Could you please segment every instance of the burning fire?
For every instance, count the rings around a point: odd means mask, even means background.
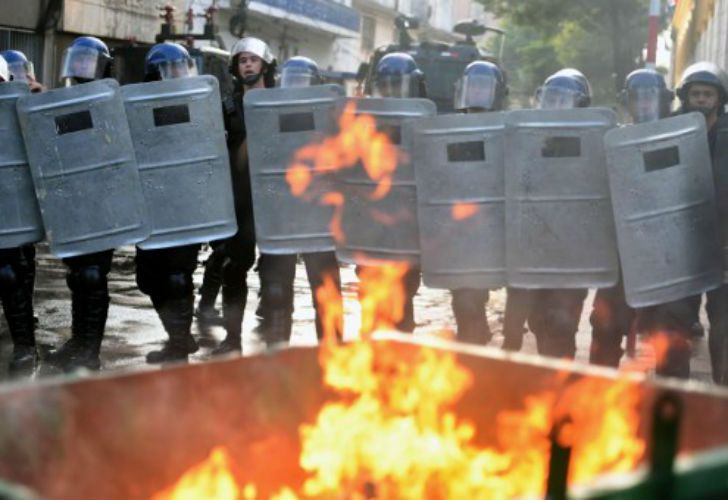
[[[456,415],[454,406],[473,384],[472,374],[457,362],[454,352],[423,348],[404,354],[385,343],[371,342],[370,332],[392,329],[402,317],[405,301],[403,278],[409,267],[401,262],[365,267],[359,277],[363,340],[346,344],[334,341],[343,313],[334,281],[328,280],[315,292],[325,329],[325,340],[320,351],[324,384],[338,396],[321,408],[314,422],[302,425],[300,465],[308,476],[299,491],[284,486],[273,498],[288,500],[298,498],[425,498],[452,499],[469,498],[504,499],[523,496],[543,496],[546,486],[552,430],[556,422],[569,422],[557,438],[562,446],[571,447],[573,459],[568,481],[572,484],[587,481],[599,474],[632,470],[644,454],[645,444],[639,437],[638,390],[632,383],[585,378],[571,383],[563,377],[560,392],[548,391],[525,398],[522,407],[501,412],[493,423],[498,441],[488,446],[478,445],[476,425]],[[286,176],[293,194],[310,197],[315,176],[332,169],[349,168],[360,163],[377,185],[370,198],[379,199],[389,191],[399,153],[368,115],[356,116],[351,103],[342,115],[339,135],[299,150]],[[156,500],[178,498],[259,498],[254,484],[236,485],[223,449],[215,448],[206,462],[190,470],[172,488],[155,496]],[[340,212],[345,200],[341,193],[329,192],[319,202],[336,207],[331,229],[341,242]],[[453,207],[453,219],[460,220],[474,215],[478,207],[465,204]]]
[[[292,193],[296,196],[315,199],[318,195],[312,187],[317,176],[328,175],[335,171],[351,168],[361,165],[366,173],[376,184],[376,189],[368,196],[373,200],[380,200],[390,192],[392,179],[402,154],[385,133],[378,130],[375,118],[366,114],[357,115],[355,103],[349,102],[339,118],[340,131],[337,135],[325,138],[322,142],[305,146],[297,151],[286,173],[286,180]],[[342,193],[329,191],[320,195],[319,203],[332,206],[336,209],[330,227],[336,241],[340,243],[344,241],[344,234],[341,228],[341,212],[345,199]]]
[[[239,489],[233,476],[230,471],[229,458],[225,449],[221,447],[216,447],[211,452],[209,456],[205,461],[189,470],[177,483],[168,489],[153,496],[151,500],[197,500],[203,498],[219,500],[235,500],[239,498]]]

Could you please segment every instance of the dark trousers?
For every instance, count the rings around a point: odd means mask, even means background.
[[[456,289],[451,291],[452,297],[451,303],[457,326],[457,340],[477,344],[487,344],[490,340],[492,336],[488,323],[486,313],[486,305],[489,299],[489,291],[486,289]]]
[[[720,287],[707,293],[706,311],[710,322],[709,339],[709,347],[713,379],[717,384],[728,385],[728,284],[725,284]]]
[[[35,248],[32,244],[21,247],[0,249],[0,299],[14,346],[25,346],[30,347],[35,346],[33,306],[33,296],[35,273]]]
[[[535,290],[515,288],[507,288],[507,293],[503,324],[503,330],[504,340],[502,348],[506,350],[518,351],[522,348],[523,338],[525,331],[525,326],[531,312],[532,305],[536,291]]]
[[[98,351],[102,341],[108,313],[109,304],[108,277],[113,257],[113,250],[105,251],[62,259],[67,267],[66,281],[71,292],[72,308],[72,336],[83,341],[86,346],[93,351]]]
[[[592,328],[592,341],[590,349],[590,363],[617,368],[623,355],[622,342],[623,338],[629,334],[635,315],[635,310],[626,303],[623,285],[620,281],[615,287],[598,290],[594,300],[590,321]]]
[[[270,254],[261,254],[258,266],[261,286],[261,313],[264,318],[270,318],[273,314],[291,315],[293,311],[294,295],[293,285],[295,277],[297,254],[278,255]],[[316,298],[316,292],[324,283],[327,278],[333,283],[338,293],[339,302],[337,307],[341,307],[341,283],[338,262],[334,251],[301,254],[304,262],[311,292],[313,305],[316,312],[316,330],[319,340],[323,337],[323,304],[319,304]],[[336,325],[335,335],[340,338],[343,333],[343,325]],[[290,336],[290,329],[286,334]]]
[[[552,357],[574,359],[576,351],[576,335],[584,303],[588,290],[582,289],[542,289],[533,291],[533,300],[528,322],[531,330],[536,336],[539,354]]]
[[[666,348],[664,353],[657,353],[663,357],[657,360],[657,367],[656,372],[660,375],[682,378],[690,378],[691,333],[697,311],[700,307],[701,295],[696,295],[668,303],[642,308],[637,311],[637,329],[649,335],[664,335],[666,342]]]

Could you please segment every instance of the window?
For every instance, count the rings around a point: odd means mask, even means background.
[[[373,50],[375,45],[376,23],[376,18],[369,16],[362,16],[361,41],[361,46],[362,50]]]

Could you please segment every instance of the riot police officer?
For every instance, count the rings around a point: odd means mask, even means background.
[[[495,63],[484,61],[474,61],[465,68],[462,76],[456,84],[454,99],[454,107],[458,112],[473,113],[499,111],[504,109],[508,90],[504,73]],[[457,326],[457,340],[479,344],[486,344],[492,336],[488,323],[485,308],[489,298],[489,290],[485,289],[462,288],[451,290],[452,298],[451,303]]]
[[[258,265],[261,286],[260,293],[260,306],[257,311],[261,317],[260,333],[268,344],[290,341],[294,300],[293,282],[295,277],[297,254],[275,254],[261,253]],[[312,296],[314,308],[316,312],[315,323],[318,340],[323,338],[323,319],[316,296],[316,290],[322,285],[327,276],[338,290],[341,299],[341,283],[338,262],[334,251],[302,253]],[[308,57],[296,56],[286,61],[281,67],[279,83],[280,88],[306,87],[323,84],[318,65]],[[340,339],[343,333],[343,325],[338,325],[335,333]]]
[[[72,295],[72,337],[58,349],[47,357],[48,362],[69,371],[82,367],[94,370],[100,369],[99,354],[107,318],[110,299],[109,295],[107,277],[111,267],[113,250],[108,250],[62,259],[67,267],[66,281]],[[108,48],[105,43],[95,37],[83,36],[74,40],[64,54],[60,76],[66,86],[78,85],[111,76],[112,59]]]
[[[7,62],[10,75],[13,81],[21,81],[25,82],[29,85],[31,92],[39,92],[43,90],[43,86],[36,80],[33,63],[29,60],[23,52],[15,50],[3,50],[0,54]]]
[[[530,310],[528,314],[528,325],[536,336],[538,352],[543,355],[561,358],[574,358],[576,351],[575,338],[583,306],[588,290],[582,289],[540,289],[527,292],[530,296]],[[571,109],[591,106],[591,89],[588,81],[582,73],[574,69],[568,68],[559,71],[546,79],[543,86],[537,91],[536,98],[539,109]]]
[[[0,248],[0,298],[10,334],[13,344],[13,351],[8,368],[9,376],[23,376],[32,374],[38,359],[35,342],[33,304],[33,293],[35,274],[35,248],[32,244],[11,248]],[[18,71],[13,64],[9,64],[5,57],[9,55],[10,61],[13,61],[13,56],[22,53],[14,51],[2,51],[0,55],[0,84],[16,79],[14,71]]]
[[[136,279],[140,290],[149,296],[156,311],[168,335],[169,339],[161,350],[153,351],[147,354],[146,359],[148,363],[158,363],[172,361],[187,361],[188,355],[197,351],[198,347],[190,331],[192,321],[194,301],[192,276],[195,271],[200,244],[192,244],[151,250],[147,250],[137,247],[136,259]],[[152,47],[146,55],[144,77],[145,82],[191,77],[197,74],[195,62],[184,47],[175,43],[165,42]]]
[[[725,222],[728,217],[728,178],[723,151],[728,119],[724,113],[724,108],[728,98],[728,77],[718,66],[708,62],[699,62],[688,67],[684,72],[676,92],[680,100],[679,113],[698,111],[704,115],[708,129],[708,140],[713,163],[713,172],[720,227],[725,227]],[[658,367],[658,373],[685,378],[690,374],[691,329],[699,310],[701,296],[694,296],[640,311],[639,317],[640,328],[649,331],[662,331],[671,335],[671,340],[663,367]],[[707,293],[706,309],[710,323],[709,342],[713,379],[717,383],[728,384],[728,357],[726,353],[728,344],[728,287],[724,285]]]
[[[235,198],[238,231],[233,237],[215,244],[224,244],[226,259],[222,270],[223,278],[222,292],[223,298],[223,320],[227,333],[226,337],[218,348],[213,351],[214,354],[222,354],[241,350],[241,339],[243,315],[248,291],[246,280],[247,273],[255,263],[255,233],[250,179],[246,143],[246,127],[256,126],[244,122],[243,97],[245,92],[254,88],[269,88],[275,85],[276,60],[267,44],[258,38],[246,37],[237,41],[232,49],[230,71],[234,78],[235,87],[232,98],[224,103],[225,122]]]
[[[594,364],[618,368],[623,351],[621,346],[623,337],[629,333],[636,313],[626,302],[623,284],[621,280],[615,287],[597,290],[590,318],[592,328],[592,340],[589,361]],[[630,123],[635,124],[652,122],[667,117],[670,112],[670,105],[674,96],[672,91],[667,87],[663,76],[654,69],[639,69],[632,72],[626,77],[623,89],[619,97],[620,103],[626,112]]]
[[[414,59],[408,54],[400,52],[395,52],[386,55],[379,60],[375,72],[373,84],[373,92],[376,97],[405,98],[426,98],[427,94],[424,75],[417,65]],[[413,332],[415,327],[414,310],[413,300],[420,286],[421,269],[417,266],[410,266],[403,277],[403,285],[405,296],[404,308],[402,318],[393,326],[401,332]],[[356,271],[358,276],[362,276],[362,272],[365,266],[358,265]]]

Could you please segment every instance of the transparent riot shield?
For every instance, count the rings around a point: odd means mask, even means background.
[[[29,167],[23,139],[19,125],[16,110],[16,103],[19,97],[29,94],[29,86],[23,82],[9,82],[0,84],[0,203],[0,248],[11,248],[39,241],[44,237],[43,225],[35,193],[31,172]]]
[[[246,129],[255,220],[256,239],[261,252],[273,254],[287,254],[332,251],[335,247],[330,227],[334,214],[332,206],[324,203],[325,196],[334,189],[332,166],[317,158],[299,166],[309,173],[304,185],[291,184],[295,181],[289,175],[298,151],[307,146],[314,146],[336,133],[344,89],[337,85],[322,85],[302,88],[257,89],[247,92],[244,99],[246,123],[252,124]]]
[[[136,161],[122,101],[117,82],[110,79],[97,81],[25,96],[18,99],[17,110],[48,241],[52,252],[60,258],[97,252],[139,242],[150,234]]]
[[[506,285],[505,237],[504,156],[505,126],[503,113],[447,114],[413,121],[414,130],[413,157],[417,189],[418,216],[423,280],[427,286],[446,289],[469,288],[498,288]]]
[[[615,126],[617,116],[609,109],[589,108],[566,110],[520,110],[507,113],[506,154],[506,253],[509,286],[521,288],[602,288],[614,285],[618,281],[619,270],[615,231],[610,201],[603,139],[605,132]]]
[[[388,189],[382,190],[382,179],[373,179],[362,164],[341,171],[338,181],[345,198],[341,219],[343,242],[337,246],[337,255],[341,261],[366,265],[383,261],[399,261],[418,265],[420,256],[417,216],[416,187],[411,152],[411,127],[403,127],[406,121],[428,116],[434,116],[436,112],[435,103],[426,99],[372,98],[349,98],[348,102],[354,104],[356,115],[366,114],[374,117],[376,128],[387,136],[389,141],[397,147],[396,170],[391,178],[384,179]]]
[[[643,307],[672,301],[717,287],[722,281],[721,247],[715,207],[713,182],[705,121],[700,113],[692,113],[649,123],[627,126],[608,132],[605,138],[610,185],[627,303],[634,307]]]
[[[165,248],[217,240],[234,235],[237,229],[229,163],[218,83],[215,77],[207,75],[122,86],[121,90],[152,228],[151,236],[138,245],[145,249]]]

